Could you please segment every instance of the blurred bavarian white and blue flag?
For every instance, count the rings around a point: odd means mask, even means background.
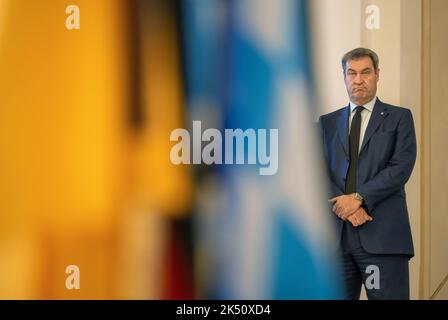
[[[323,162],[320,152],[320,142],[313,120],[313,93],[307,1],[301,0],[189,0],[183,2],[182,13],[184,30],[185,70],[189,119],[203,121],[222,131],[229,129],[255,130],[258,145],[255,149],[248,146],[250,135],[245,138],[244,159],[257,158],[256,164],[218,165],[197,170],[202,187],[197,204],[197,275],[204,280],[201,287],[205,297],[221,299],[339,299],[341,290],[337,279],[338,273],[335,246],[335,236],[327,201],[328,197]],[[266,167],[259,154],[264,143],[270,162],[271,172],[267,175],[260,175],[260,168]],[[269,129],[278,129],[278,144],[273,136],[275,132]],[[261,129],[266,129],[267,137],[260,135]]]

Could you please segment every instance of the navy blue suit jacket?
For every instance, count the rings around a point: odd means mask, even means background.
[[[398,107],[383,103],[377,97],[364,137],[359,154],[357,178],[357,191],[365,200],[364,208],[374,220],[366,223],[358,228],[361,243],[365,251],[375,254],[406,254],[410,256],[414,255],[413,244],[407,208],[405,191],[404,187],[410,176],[416,159],[416,139],[412,115],[409,109]],[[334,112],[321,116],[319,121],[321,126],[325,156],[330,178],[332,196],[338,196],[344,194],[345,185],[349,164],[349,119],[350,105]],[[337,222],[340,232],[342,232],[343,221],[333,214]]]

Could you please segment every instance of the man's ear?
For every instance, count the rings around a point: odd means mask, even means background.
[[[378,68],[376,72],[377,79],[377,83],[379,81],[380,69]]]

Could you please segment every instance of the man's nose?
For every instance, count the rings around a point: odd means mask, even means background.
[[[361,74],[357,74],[354,80],[354,83],[357,84],[362,84],[364,80],[363,79]]]

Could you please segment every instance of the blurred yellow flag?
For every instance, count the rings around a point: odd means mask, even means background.
[[[0,199],[0,298],[91,298],[114,297],[114,265],[116,258],[115,244],[120,238],[120,221],[131,198],[142,198],[153,206],[154,212],[178,215],[187,210],[191,196],[191,184],[187,170],[169,163],[169,131],[182,125],[182,103],[177,42],[172,20],[165,21],[167,7],[160,7],[161,16],[153,13],[157,21],[141,28],[142,50],[136,54],[133,20],[136,16],[135,1],[117,0],[77,0],[72,3],[60,0],[2,0],[0,7]],[[129,114],[135,100],[135,85],[141,86],[143,96],[141,108],[147,120],[138,134],[132,133]],[[79,265],[82,277],[80,292],[70,291],[65,286],[65,267],[72,264]],[[135,78],[135,58],[141,56],[141,78]],[[22,272],[15,277],[9,276],[16,271]]]

